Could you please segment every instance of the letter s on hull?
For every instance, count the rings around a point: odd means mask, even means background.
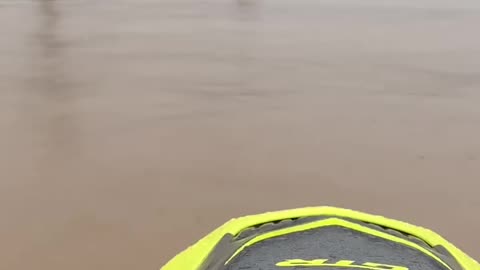
[[[291,259],[286,261],[278,262],[275,266],[282,267],[299,267],[297,266],[306,267],[339,267],[353,269],[383,270],[409,270],[407,267],[391,265],[370,262],[366,262],[362,264],[355,264],[355,261],[347,260],[341,260],[334,263],[329,263],[329,259],[302,260],[304,259]]]

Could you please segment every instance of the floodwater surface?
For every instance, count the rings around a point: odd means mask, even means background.
[[[18,270],[157,269],[176,253],[231,217],[271,210],[318,205],[341,206],[394,217],[435,229],[476,258],[480,258],[479,210],[480,204],[480,7],[479,1],[349,0],[117,0],[0,0],[0,214],[0,269]]]

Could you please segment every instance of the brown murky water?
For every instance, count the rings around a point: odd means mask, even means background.
[[[79,269],[158,269],[171,256],[230,217],[263,211],[311,205],[334,205],[378,213],[428,226],[443,234],[479,259],[480,198],[480,5],[478,1],[290,0],[239,1],[227,0],[104,0],[53,1],[1,0],[0,5],[0,219],[0,269]]]

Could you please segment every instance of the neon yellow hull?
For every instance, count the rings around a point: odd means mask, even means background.
[[[445,269],[454,270],[480,270],[480,266],[477,262],[439,235],[427,229],[392,219],[351,210],[331,207],[310,207],[283,211],[273,212],[232,219],[169,261],[161,270],[193,270],[224,269],[205,266],[206,259],[210,260],[215,249],[226,235],[237,236],[247,229],[266,223],[309,217],[326,217],[319,220],[315,220],[292,226],[272,230],[255,235],[236,247],[222,264],[226,266],[241,253],[246,249],[263,241],[290,234],[319,228],[332,227],[340,227],[376,237],[413,249],[434,260]],[[319,258],[315,260],[305,260],[294,258],[286,258],[276,263],[276,267],[301,266],[305,267],[310,266],[320,267],[325,266],[351,268],[376,269],[376,270],[387,269],[400,270],[409,268],[399,266],[382,267],[378,262],[368,262],[361,265],[347,259],[331,264],[325,259]],[[440,246],[455,260],[455,266],[446,262],[443,257],[430,249],[409,238],[399,236],[361,224],[372,224],[407,234],[420,239],[432,247]]]

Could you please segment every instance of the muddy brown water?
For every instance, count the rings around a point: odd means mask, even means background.
[[[99,269],[156,269],[183,248],[231,217],[271,210],[314,205],[335,205],[391,216],[433,228],[479,259],[480,195],[480,4],[476,1],[422,1],[230,0],[104,0],[53,1],[1,0],[0,5],[0,254],[0,269],[72,270]]]

